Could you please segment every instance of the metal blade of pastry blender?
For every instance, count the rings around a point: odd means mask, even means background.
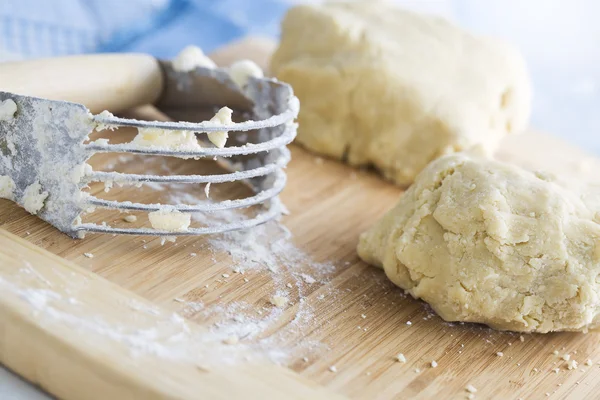
[[[164,129],[184,129],[199,132],[209,132],[223,129],[221,125],[205,122],[199,124],[130,120],[102,115],[92,116],[83,105],[0,92],[0,101],[14,101],[17,105],[15,114],[0,122],[0,175],[11,177],[12,187],[9,197],[66,233],[75,236],[81,231],[168,235],[170,233],[145,229],[132,229],[116,232],[114,228],[77,222],[81,212],[96,201],[94,197],[80,191],[87,182],[83,161],[96,152],[143,152],[134,146],[83,143],[88,134],[98,125],[143,127],[154,126]],[[293,140],[295,133],[294,120],[298,111],[298,102],[289,86],[270,79],[251,79],[243,89],[233,83],[225,70],[209,70],[200,68],[190,73],[175,75],[168,85],[159,103],[168,112],[188,101],[193,105],[183,108],[190,111],[189,115],[200,115],[201,110],[226,104],[244,113],[240,120],[252,119],[240,124],[231,124],[227,130],[235,134],[226,150],[207,147],[189,154],[175,154],[171,151],[143,150],[147,154],[203,157],[213,154],[223,159],[233,156],[228,163],[232,170],[241,172],[219,177],[235,176],[247,180],[256,192],[255,198],[270,198],[278,193],[285,183],[283,172],[279,169],[289,161],[289,152],[283,146]],[[274,206],[266,213],[240,224],[191,229],[174,234],[200,234],[251,226],[276,216],[280,207]],[[156,180],[155,176],[121,174],[119,178],[138,182]],[[238,204],[232,201],[222,203],[223,209],[254,204],[253,198],[246,198]],[[188,182],[209,181],[205,175],[169,177]],[[115,204],[95,204],[107,208],[126,208],[129,202]],[[105,177],[99,177],[93,171],[89,178],[102,181]],[[193,211],[186,205],[176,205],[184,211]],[[168,77],[170,64],[166,62],[164,75]],[[280,204],[274,197],[269,205]],[[35,202],[44,206],[36,209]],[[159,73],[159,80],[163,83],[163,76]],[[260,144],[248,145],[249,141]]]

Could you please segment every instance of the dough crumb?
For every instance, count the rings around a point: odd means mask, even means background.
[[[421,372],[420,368],[417,368],[413,371],[416,373],[420,373]]]
[[[250,78],[261,78],[264,76],[264,72],[262,70],[257,64],[250,60],[241,60],[233,63],[229,68],[229,74],[232,80],[241,88],[245,87],[247,85]]]
[[[395,358],[397,362],[404,363],[408,362],[407,361],[406,357],[402,354],[404,353],[399,353]]]
[[[239,337],[235,335],[232,335],[225,339],[223,342],[228,345],[234,345],[239,343]]]
[[[176,237],[174,236],[161,236],[160,238],[160,242],[161,246],[168,242],[172,243],[176,242]],[[147,248],[147,246],[142,246],[145,248]]]
[[[552,354],[556,355],[560,355],[559,354],[558,350],[554,350]]]
[[[504,356],[503,352],[498,352],[495,354],[499,357],[503,357]]]
[[[590,366],[594,365],[593,364],[593,361],[590,359],[588,359],[585,364],[585,365]]]
[[[558,374],[560,370],[559,368],[554,368],[552,371],[556,374]]]
[[[82,254],[84,255],[84,256],[88,258],[94,258],[94,255],[91,253],[87,252]]]
[[[182,231],[186,231],[189,227],[191,223],[191,213],[183,213],[177,210],[173,207],[166,207],[157,211],[150,212],[148,215],[151,225],[154,229],[172,232]]]
[[[477,390],[472,384],[468,384],[465,388],[466,391],[470,393],[476,393],[477,391]]]
[[[435,368],[439,365],[438,364],[434,359],[430,364],[431,368]]]
[[[305,274],[304,273],[300,275],[304,282],[308,284],[312,284],[316,282],[316,281],[311,275]]]
[[[185,301],[184,299],[177,297],[173,299],[175,302],[184,303]]]
[[[571,357],[570,354],[564,354],[562,357],[563,360],[568,361],[569,361]]]
[[[232,124],[232,110],[228,107],[222,107],[215,115],[210,121],[216,123],[224,125],[228,125]],[[214,131],[207,134],[209,141],[214,144],[218,148],[224,148],[225,145],[228,138],[228,131]]]
[[[337,372],[337,367],[334,365],[333,365],[328,368],[330,372],[334,372],[333,373]]]
[[[407,321],[406,324],[406,325],[411,326],[412,324],[412,322],[411,321]]]
[[[273,296],[270,300],[270,303],[275,306],[279,308],[283,308],[287,304],[289,300],[288,298],[284,296],[280,296],[276,295],[277,296]]]
[[[519,339],[521,342],[525,342],[523,341],[525,340],[523,336],[521,336],[523,335],[519,336]]]
[[[2,198],[14,201],[14,193],[16,186],[13,180],[10,176],[4,175],[0,175],[0,198]]]
[[[366,319],[367,316],[365,314],[361,314],[361,318],[364,319]]]
[[[42,188],[39,182],[34,182],[25,189],[22,200],[24,209],[34,215],[35,215],[43,208],[45,200],[48,196],[48,191],[42,191]]]
[[[202,148],[199,143],[194,132],[185,130],[169,130],[158,128],[138,128],[138,133],[131,142],[131,144],[142,147],[158,148],[171,150],[184,151],[196,151]],[[179,158],[190,158],[185,156]]]
[[[310,360],[306,357],[304,357],[301,359],[305,362],[308,362]]]
[[[231,276],[229,274],[225,273],[223,273],[222,276],[224,278],[228,278]]]
[[[196,69],[198,67],[213,69],[217,67],[215,63],[209,57],[205,55],[201,48],[191,45],[181,50],[179,54],[172,60],[173,69],[178,72],[189,72]]]
[[[197,255],[198,254],[193,252],[191,253],[190,254],[191,257],[196,257]]]
[[[14,118],[14,116],[17,111],[17,106],[13,99],[7,99],[0,102],[0,121],[12,121]]]
[[[578,368],[578,364],[577,361],[573,360],[569,360],[568,362],[567,360],[567,368],[570,370],[576,369]]]
[[[134,215],[128,215],[123,218],[123,219],[125,222],[129,222],[130,223],[135,222],[137,221],[137,217]]]

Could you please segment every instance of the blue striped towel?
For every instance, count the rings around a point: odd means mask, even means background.
[[[276,36],[280,19],[289,5],[289,1],[279,0],[51,0],[0,0],[0,61],[97,52],[119,52],[124,51],[145,52],[161,58],[171,58],[184,46],[194,44],[209,52],[219,46],[248,34]]]

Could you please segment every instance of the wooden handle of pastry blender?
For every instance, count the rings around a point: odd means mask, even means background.
[[[6,91],[24,95],[82,103],[95,114],[105,110],[115,113],[140,105],[154,103],[162,93],[163,85],[163,75],[157,60],[151,56],[143,54],[97,54],[89,55],[63,57],[0,63],[0,91]]]

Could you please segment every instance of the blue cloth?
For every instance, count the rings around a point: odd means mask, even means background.
[[[282,0],[0,0],[0,61],[82,53],[131,51],[148,53],[161,58],[171,58],[184,46],[194,44],[209,52],[219,46],[248,34],[276,36],[279,28],[279,21],[289,5]]]

